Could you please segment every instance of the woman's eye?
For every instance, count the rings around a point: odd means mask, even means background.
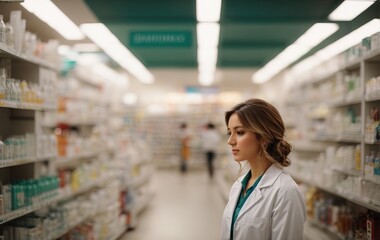
[[[226,133],[228,137],[229,136],[231,135],[231,132],[228,132]]]
[[[239,135],[243,135],[245,133],[242,131],[237,131],[238,136]]]

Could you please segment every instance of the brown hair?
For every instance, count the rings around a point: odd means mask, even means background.
[[[231,116],[236,113],[244,128],[256,134],[260,144],[261,154],[270,161],[275,164],[279,164],[284,167],[289,166],[291,163],[288,157],[293,147],[284,139],[285,129],[283,121],[278,111],[274,106],[263,100],[259,99],[249,99],[239,104],[238,104],[229,111],[225,112],[225,122],[227,126]]]

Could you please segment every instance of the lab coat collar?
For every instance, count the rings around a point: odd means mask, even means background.
[[[262,194],[261,189],[264,188],[272,186],[273,184],[280,175],[282,173],[282,169],[273,163],[267,170],[258,184],[245,203],[242,208],[236,221],[248,210],[257,202],[262,198]],[[239,197],[240,191],[237,193],[235,193],[237,198]],[[242,188],[241,179],[239,179],[240,181],[240,189]]]
[[[258,188],[260,189],[266,187],[273,185],[273,184],[277,179],[279,177],[283,170],[278,166],[276,164],[272,164],[267,170],[264,174],[262,178],[257,187]]]

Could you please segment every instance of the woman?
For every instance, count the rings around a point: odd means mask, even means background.
[[[226,112],[225,119],[229,136],[228,143],[231,147],[234,158],[239,164],[246,160],[250,168],[247,174],[238,179],[232,186],[229,196],[229,200],[224,211],[222,225],[222,240],[240,240],[247,239],[264,240],[268,239],[277,240],[298,240],[303,239],[303,227],[306,217],[305,203],[297,185],[291,177],[282,170],[282,168],[291,165],[288,156],[292,148],[290,144],[284,140],[284,124],[278,111],[271,104],[259,99],[250,99],[237,105],[231,110]]]

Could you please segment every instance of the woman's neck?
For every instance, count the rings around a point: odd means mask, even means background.
[[[272,164],[269,160],[263,159],[259,159],[255,161],[250,161],[249,163],[251,170],[251,177],[254,179],[256,179],[264,174],[266,171]]]

